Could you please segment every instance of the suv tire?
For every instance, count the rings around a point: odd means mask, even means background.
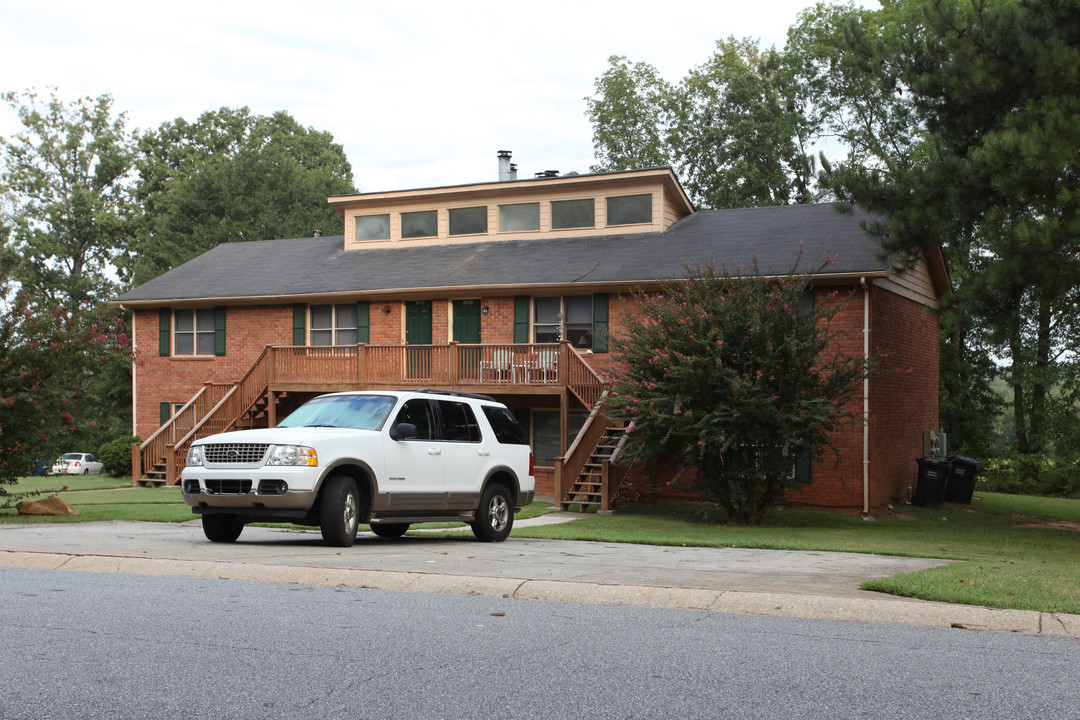
[[[351,547],[355,541],[360,512],[360,501],[359,492],[355,482],[351,477],[344,475],[334,475],[327,480],[322,491],[320,510],[320,528],[325,544],[336,547]]]
[[[391,539],[401,537],[410,527],[410,523],[388,523],[378,524],[371,525],[372,532],[378,537]]]
[[[474,520],[471,526],[474,534],[479,540],[487,542],[497,542],[505,540],[511,532],[514,517],[512,500],[506,487],[497,483],[492,483],[485,489]]]
[[[242,532],[244,524],[237,519],[235,515],[229,514],[203,514],[202,519],[202,525],[205,537],[212,542],[229,543],[236,541]]]

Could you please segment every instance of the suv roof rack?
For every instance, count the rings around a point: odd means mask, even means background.
[[[494,398],[488,395],[433,388],[422,388],[414,391],[420,393],[437,394],[470,398],[495,402]]]

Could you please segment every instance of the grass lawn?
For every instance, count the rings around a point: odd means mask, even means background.
[[[953,559],[959,561],[951,565],[864,583],[867,589],[924,599],[997,607],[1080,614],[1080,501],[977,492],[971,505],[947,505],[942,510],[905,506],[866,522],[856,515],[786,507],[772,511],[761,526],[751,527],[716,525],[703,518],[695,505],[674,503],[648,504],[622,502],[616,515],[592,515],[569,523],[532,528],[516,527],[513,536],[646,544],[858,552]],[[79,509],[79,516],[54,518],[18,515],[14,508],[0,509],[0,523],[76,522],[114,519],[171,522],[195,520],[176,487],[136,488],[128,480],[102,475],[25,479],[7,490],[13,493],[69,487],[59,495]],[[548,512],[549,502],[534,502],[515,517],[520,520]],[[466,529],[459,524],[430,524],[413,527]]]
[[[942,510],[905,506],[866,522],[856,515],[784,507],[771,512],[760,527],[714,525],[702,520],[696,507],[684,504],[619,503],[619,513],[612,516],[595,515],[572,523],[514,530],[514,536],[650,544],[862,552],[960,560],[952,565],[864,583],[866,589],[925,599],[985,606],[1080,614],[1080,500],[977,493],[971,505],[946,505]]]

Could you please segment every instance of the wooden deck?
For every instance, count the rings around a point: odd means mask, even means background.
[[[269,423],[274,424],[275,395],[292,392],[328,392],[359,389],[401,389],[431,387],[489,394],[556,394],[563,397],[562,405],[565,409],[567,395],[575,396],[586,408],[593,408],[604,388],[604,382],[568,342],[543,344],[461,345],[365,345],[322,347],[267,347],[237,383],[206,383],[171,419],[141,444],[133,446],[133,474],[135,481],[177,483],[190,443],[199,438],[236,428],[239,421],[267,409]]]

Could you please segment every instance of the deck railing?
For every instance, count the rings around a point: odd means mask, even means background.
[[[567,387],[590,409],[596,403],[605,384],[568,342],[529,344],[368,345],[321,347],[267,346],[238,383],[208,383],[182,408],[133,453],[133,470],[137,482],[164,461],[168,485],[177,483],[189,446],[195,439],[230,429],[271,389],[324,391],[369,387],[466,387],[512,392],[515,387]]]

